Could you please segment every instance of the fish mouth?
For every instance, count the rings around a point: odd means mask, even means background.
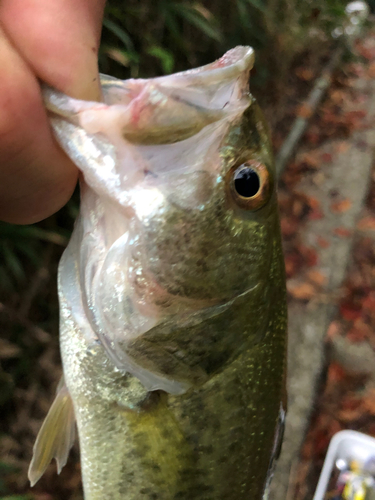
[[[104,75],[100,76],[103,98],[102,103],[76,100],[63,95],[46,86],[42,87],[45,107],[54,115],[82,127],[89,134],[99,134],[106,138],[109,131],[113,137],[121,137],[134,144],[146,145],[167,144],[181,141],[194,135],[207,125],[240,113],[248,104],[247,96],[249,73],[254,63],[254,50],[250,47],[238,46],[225,54],[215,62],[196,69],[152,79],[132,79],[123,81]]]
[[[252,48],[240,46],[229,51],[216,61],[200,68],[148,80],[130,80],[114,84],[113,79],[102,75],[101,82],[105,103],[111,106],[125,106],[121,127],[123,136],[132,143],[145,145],[168,144],[181,141],[195,135],[207,125],[223,119],[242,110],[249,103],[242,98],[247,93],[249,73],[254,63],[254,52]]]

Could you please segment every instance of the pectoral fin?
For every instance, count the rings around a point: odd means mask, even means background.
[[[44,473],[47,467],[53,458],[56,460],[58,473],[60,473],[62,468],[66,464],[69,452],[73,444],[75,437],[75,421],[74,410],[72,400],[63,379],[61,380],[55,399],[50,409],[38,434],[33,450],[33,457],[28,470],[28,477],[33,487]]]

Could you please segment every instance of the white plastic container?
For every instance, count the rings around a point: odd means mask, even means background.
[[[353,461],[364,464],[370,460],[375,458],[375,439],[362,433],[350,430],[345,430],[337,433],[331,440],[320,477],[313,500],[322,500],[324,499],[331,476],[334,472],[337,460],[342,460],[349,464]]]

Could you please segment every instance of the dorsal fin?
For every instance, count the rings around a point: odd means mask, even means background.
[[[62,378],[57,389],[56,396],[39,432],[33,450],[33,455],[28,472],[28,477],[33,487],[44,473],[51,460],[55,458],[57,465],[58,475],[67,461],[69,452],[74,442],[75,436],[75,421],[74,410],[72,400],[63,378]]]

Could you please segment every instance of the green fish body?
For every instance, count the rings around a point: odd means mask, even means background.
[[[80,444],[85,500],[260,500],[266,491],[280,443],[285,406],[286,301],[284,269],[277,206],[275,173],[267,129],[257,104],[248,91],[248,76],[253,60],[252,48],[238,47],[204,68],[155,79],[122,81],[102,76],[104,103],[79,102],[48,88],[43,91],[56,136],[83,173],[81,185],[81,212],[59,269],[60,332],[64,379],[36,442],[28,476],[33,483],[39,478],[53,456],[62,469],[72,443],[75,414]]]

